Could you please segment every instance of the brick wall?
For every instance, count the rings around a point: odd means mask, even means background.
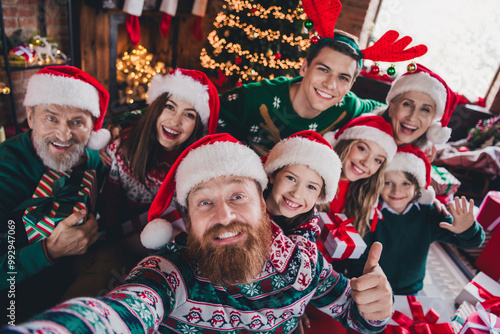
[[[41,32],[42,26],[42,16],[38,1],[34,0],[2,0],[2,5],[6,35],[10,36],[17,30],[22,29],[22,33],[23,39],[27,40],[35,34]],[[69,46],[67,4],[67,0],[43,0],[45,5],[46,32],[49,40],[57,42],[59,47],[67,56],[70,53]],[[28,70],[12,72],[12,82],[11,93],[14,96],[18,122],[22,122],[25,118],[25,111],[22,102],[24,98],[26,84],[28,79],[39,70]],[[0,95],[0,125],[7,124],[13,124],[11,113],[10,100],[8,96]],[[8,82],[5,70],[2,68],[0,71],[0,81],[6,83]]]

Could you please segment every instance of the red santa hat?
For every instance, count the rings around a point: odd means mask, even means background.
[[[164,93],[169,93],[173,97],[184,101],[192,105],[197,112],[205,128],[205,132],[209,134],[215,133],[217,126],[220,102],[218,93],[216,87],[208,78],[205,73],[197,70],[182,69],[178,68],[165,75],[158,74],[153,77],[149,86],[147,94],[147,103],[150,104]]]
[[[416,70],[412,72],[407,72],[398,78],[392,83],[391,88],[386,98],[387,105],[397,96],[408,91],[416,91],[428,94],[434,101],[436,105],[436,120],[427,131],[426,138],[435,144],[443,144],[447,142],[451,134],[451,129],[447,127],[449,121],[453,112],[459,101],[459,96],[451,90],[443,79],[433,72],[422,65],[418,64]]]
[[[398,171],[407,172],[414,176],[417,180],[419,190],[422,194],[418,201],[419,203],[426,204],[431,204],[435,198],[435,192],[431,185],[431,164],[423,152],[419,149],[411,145],[405,145],[398,148],[398,150],[392,162],[386,168],[385,172]]]
[[[338,156],[331,146],[319,133],[309,130],[305,130],[292,135],[276,144],[267,156],[263,157],[264,167],[265,171],[269,177],[277,170],[286,166],[293,165],[305,165],[319,174],[323,179],[325,186],[325,199],[316,203],[321,204],[328,203],[333,200],[336,194],[341,173],[341,162]]]
[[[102,129],[102,125],[109,101],[109,94],[105,88],[96,80],[92,76],[73,66],[49,66],[43,68],[36,74],[31,77],[27,85],[24,106],[31,107],[43,104],[53,104],[80,108],[89,111],[93,117],[94,125],[87,147],[93,150],[99,150],[108,144],[111,137],[108,130]]]
[[[390,162],[393,158],[397,150],[397,146],[393,137],[393,133],[392,126],[379,115],[364,114],[366,115],[359,116],[351,120],[339,130],[333,134],[333,132],[325,133],[325,138],[335,147],[339,140],[355,140],[360,139],[369,140],[375,142],[387,152],[387,161]]]
[[[267,178],[260,159],[255,152],[228,134],[223,133],[206,136],[194,143],[183,151],[169,171],[152,203],[148,213],[148,222],[141,234],[141,242],[148,249],[159,249],[172,240],[172,225],[164,219],[160,218],[162,214],[169,206],[175,191],[178,203],[183,206],[187,206],[187,198],[190,191],[199,184],[221,176],[237,176],[251,178],[260,184],[263,190],[267,185]]]

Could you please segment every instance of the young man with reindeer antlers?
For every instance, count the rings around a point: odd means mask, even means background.
[[[411,41],[411,37],[406,37],[395,43],[399,33],[390,31],[371,47],[361,51],[355,37],[341,31],[334,31],[334,26],[341,9],[340,1],[321,1],[303,0],[304,11],[314,23],[314,27],[321,37],[312,39],[312,47],[300,70],[300,76],[292,79],[284,77],[247,84],[222,94],[218,131],[230,133],[243,142],[250,145],[259,155],[263,156],[282,139],[302,130],[314,130],[321,134],[338,129],[354,118],[384,105],[376,101],[359,98],[350,90],[362,67],[362,59],[369,59],[379,61],[399,61],[412,59],[426,53],[426,46],[420,45],[404,50]]]

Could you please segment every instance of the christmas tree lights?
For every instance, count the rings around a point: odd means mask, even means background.
[[[118,58],[116,66],[117,70],[117,79],[119,98],[121,104],[128,103],[132,103],[139,100],[145,100],[147,89],[153,76],[159,73],[166,73],[165,63],[159,61],[154,64],[153,59],[153,54],[148,53],[147,49],[140,45],[128,52],[125,52]]]
[[[215,29],[208,35],[206,47],[202,49],[200,56],[201,64],[209,74],[218,78],[217,84],[221,85],[228,80],[230,85],[243,82],[255,81],[285,75],[291,77],[298,75],[300,67],[310,45],[308,32],[304,28],[304,22],[306,18],[299,0],[285,0],[257,1],[226,0],[222,10],[216,17],[214,23]]]

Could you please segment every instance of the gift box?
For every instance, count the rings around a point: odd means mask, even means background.
[[[443,300],[438,298],[407,296],[395,296],[393,308],[394,310],[393,317],[389,322],[384,332],[390,334],[402,333],[407,334],[415,333],[424,334],[438,333],[447,334],[455,334],[450,321],[450,317],[445,304]]]
[[[464,288],[455,299],[456,304],[461,304],[465,302],[475,305],[479,302],[487,309],[493,308],[491,312],[498,313],[498,308],[494,304],[497,300],[500,305],[500,284],[498,283],[483,272],[479,272]]]
[[[500,228],[496,228],[493,232],[490,239],[475,262],[476,267],[483,272],[496,281],[500,280],[500,266],[498,261],[498,257],[500,253]]]
[[[459,334],[477,334],[481,333],[492,334],[500,334],[500,321],[497,316],[491,313],[485,311],[485,309],[479,303],[476,305],[477,311],[468,316],[466,321]]]
[[[365,251],[367,246],[352,224],[353,218],[348,219],[345,215],[320,212],[318,223],[322,231],[320,237],[322,244],[323,251],[332,259],[359,259]]]
[[[431,172],[431,184],[434,189],[437,196],[442,196],[446,195],[455,194],[462,183],[454,176],[444,167],[439,167],[432,165]]]
[[[75,169],[71,171],[59,172],[51,170],[47,170],[43,175],[31,199],[20,204],[18,208],[25,209],[22,220],[23,219],[29,242],[34,243],[42,240],[50,235],[59,222],[63,220],[73,213],[85,209],[89,212],[94,212],[95,204],[97,196],[96,171],[92,170]]]
[[[500,222],[500,191],[489,191],[482,202],[479,209],[476,219],[478,223],[482,225],[485,230],[493,231]]]
[[[468,316],[477,310],[475,306],[467,301],[463,301],[458,308],[451,320],[451,324],[456,334],[457,333],[458,334],[465,323],[467,319]]]

